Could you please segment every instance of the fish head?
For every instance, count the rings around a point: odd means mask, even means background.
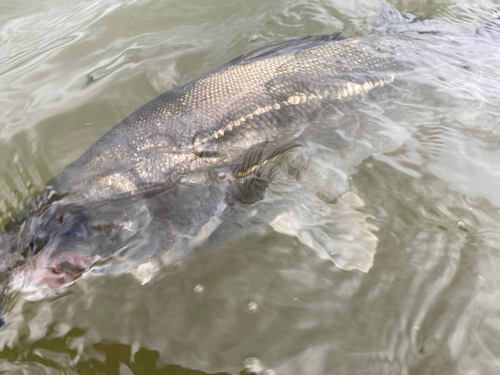
[[[148,221],[142,213],[135,211],[135,215],[130,215],[131,202],[124,204],[123,200],[99,202],[87,202],[83,200],[70,201],[63,199],[48,205],[37,213],[24,217],[17,226],[12,226],[1,233],[2,237],[0,244],[3,269],[0,271],[8,281],[9,286],[15,290],[32,292],[38,289],[54,290],[67,286],[82,276],[98,259],[105,259],[125,246],[130,238],[140,229],[139,221]]]
[[[97,259],[97,249],[94,232],[86,210],[83,206],[75,204],[67,204],[53,203],[46,208],[40,214],[27,218],[22,224],[17,232],[3,232],[3,236],[10,238],[5,245],[5,255],[9,254],[10,259],[5,273],[9,275],[11,285],[16,285],[16,289],[24,289],[27,285],[31,289],[43,286],[54,289],[67,285],[80,277]],[[17,262],[11,262],[14,258]]]
[[[152,192],[90,202],[74,197],[68,197],[52,203],[36,214],[25,217],[16,230],[2,232],[4,259],[9,258],[5,272],[9,289],[24,292],[42,297],[52,294],[73,283],[98,263],[105,268],[116,259],[117,269],[126,270],[149,258],[155,258],[167,263],[185,259],[191,249],[200,244],[217,228],[221,221],[215,219],[222,214],[226,205],[224,192],[216,184],[184,183]]]

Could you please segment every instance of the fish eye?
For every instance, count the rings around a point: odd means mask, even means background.
[[[32,250],[35,250],[44,246],[47,242],[48,237],[45,232],[40,232],[36,234],[30,243],[30,248],[31,246]]]
[[[30,254],[34,255],[38,252],[46,245],[48,241],[48,237],[47,233],[42,231],[37,233],[28,244],[30,250]]]
[[[87,215],[81,210],[75,210],[71,207],[65,211],[67,212],[62,212],[56,208],[43,214],[39,219],[38,230],[28,244],[28,254],[32,255],[36,254],[55,238],[59,237],[82,238],[88,238],[89,234],[88,221]]]
[[[87,215],[82,211],[76,212],[71,212],[64,215],[60,227],[57,231],[60,237],[68,237],[83,238],[87,238],[89,234],[88,221]]]

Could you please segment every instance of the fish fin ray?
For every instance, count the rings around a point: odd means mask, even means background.
[[[253,146],[250,148],[244,158],[240,168],[237,168],[234,172],[235,181],[230,190],[232,197],[243,203],[254,203],[262,199],[265,190],[275,169],[283,158],[287,154],[302,146],[294,140],[277,148],[270,154],[264,158],[262,156],[267,143],[266,141]]]
[[[258,168],[264,150],[268,142],[263,142],[252,146],[247,152],[244,157],[243,162],[242,160],[241,166],[235,174],[235,177],[240,178],[238,177],[243,177],[251,173],[252,169]]]
[[[377,35],[394,35],[408,32],[427,33],[441,33],[442,31],[438,25],[430,20],[421,20],[414,14],[404,11],[402,12],[391,5],[384,1],[381,3],[378,21],[371,33]]]
[[[359,270],[366,273],[372,268],[379,238],[373,233],[379,229],[367,220],[374,217],[357,209],[364,206],[364,201],[354,193],[349,191],[340,197],[336,204],[328,204],[319,200],[313,195],[308,196],[301,195],[303,206],[296,206],[293,202],[287,206],[286,210],[277,215],[270,225],[276,232],[297,238],[302,243],[312,250],[322,259],[332,261],[340,268],[346,270]],[[313,204],[317,209],[302,213],[302,208],[309,204]]]
[[[500,39],[500,18],[496,18],[488,21],[482,22],[482,23],[478,29],[476,34],[479,36],[483,37],[487,37],[493,39]]]
[[[268,142],[263,142],[253,146],[250,148],[245,156],[240,168],[236,171],[235,176],[237,178],[242,178],[250,176],[250,175],[258,177],[266,178],[274,167],[275,167],[285,155],[301,146],[300,144],[295,141],[277,147],[271,154],[262,159],[263,152]]]
[[[417,17],[407,12],[403,13],[388,3],[383,1],[380,6],[379,16],[378,21],[378,26],[388,25],[407,24],[411,22]]]
[[[328,42],[344,40],[347,37],[342,36],[340,32],[337,33],[303,37],[287,41],[276,42],[241,55],[233,59],[218,70],[227,68],[229,66],[255,61],[273,56],[276,56],[288,54],[300,51],[305,48],[309,48],[314,46],[323,44]]]

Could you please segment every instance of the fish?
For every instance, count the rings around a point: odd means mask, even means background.
[[[500,21],[496,19],[486,22],[474,33],[454,34],[428,29],[385,3],[381,7],[379,24],[370,35],[347,37],[339,33],[300,38],[271,44],[241,55],[202,77],[170,90],[145,104],[113,127],[93,144],[84,154],[47,183],[45,187],[26,207],[22,214],[12,219],[0,234],[0,281],[2,288],[25,290],[41,295],[67,286],[92,270],[104,270],[108,258],[126,259],[131,263],[158,258],[169,265],[184,259],[205,243],[216,240],[223,223],[233,221],[240,205],[251,205],[263,199],[266,190],[287,158],[305,148],[304,131],[314,123],[348,112],[355,112],[360,99],[377,95],[391,87],[405,84],[405,77],[454,63],[452,55],[472,50],[476,42],[486,38],[497,39],[500,35]],[[376,237],[368,238],[371,248],[363,265],[350,266],[331,259],[341,268],[368,271],[371,266]],[[294,220],[290,215],[275,215],[271,225],[284,233],[294,235],[287,223]],[[353,125],[328,122],[333,129],[351,131]],[[301,241],[318,250],[315,239],[301,237]]]

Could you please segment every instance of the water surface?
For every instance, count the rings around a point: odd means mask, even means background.
[[[289,160],[288,173],[301,168],[301,181],[273,186],[267,193],[267,201],[242,209],[236,236],[177,265],[161,267],[150,280],[132,272],[89,275],[56,296],[33,302],[16,293],[7,294],[4,306],[5,326],[0,329],[0,370],[5,373],[166,374],[233,373],[298,374],[496,374],[500,365],[500,265],[499,196],[500,176],[500,61],[493,48],[489,53],[478,47],[479,54],[464,54],[455,64],[406,78],[406,85],[370,102],[348,120],[360,123],[359,152],[329,151],[319,147],[299,152]],[[376,25],[380,3],[375,1],[157,1],[63,1],[17,2],[6,0],[0,7],[0,95],[0,225],[4,224],[57,173],[83,153],[103,133],[141,105],[165,91],[208,72],[240,54],[278,40],[341,31],[347,35],[366,35]],[[494,1],[471,2],[459,1],[435,2],[400,1],[393,5],[430,21],[427,26],[451,32],[473,33],[483,21],[499,16],[500,4]],[[378,240],[369,272],[342,269],[320,256],[292,233],[298,228],[320,229],[339,247],[369,246],[371,232]],[[284,221],[269,219],[266,203],[286,216]],[[350,205],[354,196],[360,199],[353,211]],[[317,139],[322,127],[310,132]],[[298,209],[305,205],[309,216]]]

